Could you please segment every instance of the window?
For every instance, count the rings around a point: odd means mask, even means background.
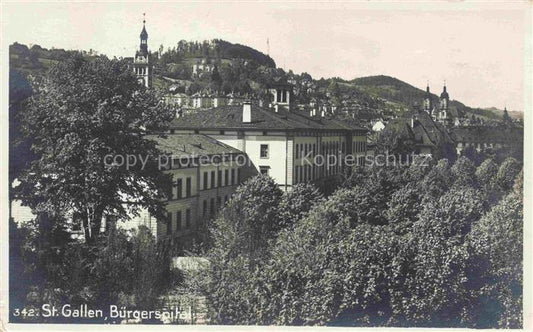
[[[224,200],[224,204],[227,203],[228,199],[228,195],[225,195]]]
[[[175,186],[176,186],[176,199],[181,199],[182,197],[182,179],[177,179]]]
[[[187,177],[186,182],[186,197],[190,197],[191,195],[192,184],[191,183],[191,177]]]
[[[269,148],[268,144],[261,144],[260,147],[260,158],[266,159],[269,158]]]
[[[211,171],[211,188],[215,188],[215,171]]]
[[[221,203],[221,198],[219,195],[217,198],[217,208],[220,209],[222,202]]]
[[[208,211],[207,212],[208,207],[207,200],[203,200],[203,214],[204,218],[206,216]]]
[[[295,179],[294,183],[297,184],[299,180],[298,178],[299,174],[299,168],[297,165],[295,168]]]
[[[224,172],[224,185],[227,186],[229,185],[229,171],[227,168]]]
[[[231,184],[234,185],[236,181],[235,180],[235,169],[231,169]]]
[[[222,187],[222,171],[220,170],[218,170],[217,178],[218,182],[218,187]]]
[[[237,169],[237,183],[240,183],[241,179],[241,169],[239,169],[241,168]]]
[[[203,190],[207,190],[208,186],[208,172],[204,172],[203,177]]]
[[[167,218],[166,222],[167,226],[167,235],[170,235],[172,232],[172,213],[170,212],[167,213]]]
[[[267,166],[260,166],[259,169],[260,167],[260,172],[263,176],[264,175],[268,176],[269,174],[269,168],[271,167]]]
[[[213,198],[211,198],[210,203],[210,214],[212,217],[215,213],[215,199]]]
[[[175,229],[179,230],[181,229],[182,219],[182,213],[181,211],[177,211],[176,217],[177,223],[177,228]]]
[[[186,209],[186,218],[185,216],[186,226],[185,224],[186,229],[189,229],[190,227],[191,215],[191,211],[190,209]]]
[[[296,151],[295,156],[296,154],[296,159],[300,158],[299,157],[299,151],[300,153],[299,148],[299,144],[296,144]]]

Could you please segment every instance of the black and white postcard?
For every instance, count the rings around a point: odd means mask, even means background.
[[[96,330],[127,324],[129,329],[218,330],[312,329],[346,331],[375,328],[532,329],[531,276],[532,229],[526,202],[531,197],[526,125],[532,105],[531,2],[434,1],[258,2],[34,2],[6,1],[1,4],[2,106],[1,215],[1,330],[49,329]]]

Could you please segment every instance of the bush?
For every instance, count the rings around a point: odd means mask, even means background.
[[[23,263],[27,270],[22,280],[27,282],[28,291],[25,304],[39,308],[45,303],[60,305],[67,303],[74,305],[84,304],[105,310],[111,304],[121,304],[136,308],[152,309],[158,305],[157,298],[165,288],[170,285],[170,257],[167,248],[158,244],[147,228],[143,227],[129,235],[125,230],[110,229],[106,234],[102,234],[94,243],[89,244],[71,240],[69,234],[62,235],[60,230],[45,232],[43,227],[45,218],[39,217],[40,222],[26,226],[28,233],[23,249]]]

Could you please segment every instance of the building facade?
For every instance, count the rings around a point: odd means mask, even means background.
[[[439,97],[437,105],[433,102],[433,97],[431,94],[429,84],[427,84],[426,92],[423,103],[423,107],[424,111],[430,115],[434,121],[437,121],[445,125],[451,125],[454,120],[450,112],[449,101],[449,95],[446,88],[446,85],[443,86],[443,90]]]
[[[327,182],[350,168],[345,160],[354,156],[364,156],[366,149],[366,129],[349,125],[335,119],[321,116],[312,116],[304,112],[280,109],[276,111],[265,109],[251,103],[245,103],[241,105],[227,106],[203,110],[174,119],[171,125],[171,132],[178,134],[204,134],[245,153],[257,172],[271,176],[283,191],[290,190],[294,184],[305,182],[313,182],[318,186],[327,189]]]
[[[169,198],[166,202],[167,218],[163,220],[158,220],[146,211],[142,211],[139,216],[118,224],[127,229],[137,228],[141,225],[147,226],[158,239],[167,240],[172,248],[178,253],[182,250],[192,248],[195,242],[200,241],[205,237],[207,222],[215,216],[217,212],[231,197],[238,185],[248,178],[257,174],[248,165],[246,155],[240,151],[205,135],[199,134],[173,134],[164,138],[158,137],[153,137],[160,150],[172,158],[172,162],[164,163],[166,173],[172,175],[172,191]]]

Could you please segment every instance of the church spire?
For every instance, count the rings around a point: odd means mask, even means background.
[[[146,23],[145,14],[144,12],[143,14],[143,28],[140,35],[140,51],[145,54],[149,53],[148,52],[147,44],[148,34],[146,30],[145,23]]]

